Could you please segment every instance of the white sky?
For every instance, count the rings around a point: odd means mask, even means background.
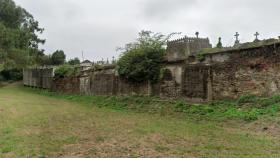
[[[91,60],[110,59],[114,56],[118,58],[119,54],[115,51],[117,47],[123,46],[127,43],[132,41],[137,37],[137,33],[142,30],[149,30],[166,34],[173,32],[182,32],[181,36],[185,35],[189,36],[193,36],[196,31],[200,31],[200,36],[205,37],[209,37],[212,44],[216,44],[218,37],[222,37],[223,46],[233,45],[235,32],[239,31],[241,42],[254,41],[253,34],[258,30],[261,39],[280,36],[280,22],[278,18],[280,4],[280,0],[15,0],[16,3],[30,12],[45,30],[42,36],[47,40],[45,45],[40,48],[46,49],[45,53],[51,53],[58,49],[64,50],[68,58],[79,57],[80,59],[83,50],[85,58]]]

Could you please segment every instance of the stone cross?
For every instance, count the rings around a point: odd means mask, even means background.
[[[260,35],[257,31],[254,35],[256,36],[256,40],[258,40],[258,36]]]
[[[198,39],[199,36],[199,32],[196,32],[195,34]]]
[[[239,43],[239,35],[240,35],[237,31],[235,35],[234,35],[236,38],[235,45],[238,45]]]
[[[237,31],[236,34],[234,36],[236,37],[236,41],[239,41],[239,35],[240,35]]]

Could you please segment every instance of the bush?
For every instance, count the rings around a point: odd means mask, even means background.
[[[55,77],[58,78],[62,78],[76,75],[78,73],[76,69],[72,66],[68,65],[62,65],[58,67],[55,69]]]
[[[142,49],[144,50],[132,50],[123,55],[121,59],[120,59],[118,63],[120,76],[128,80],[129,81],[139,83],[147,81],[157,82],[159,80],[161,65],[161,63],[163,59],[164,54],[164,50]]]
[[[247,103],[256,103],[258,101],[258,97],[254,95],[249,94],[247,95],[241,96],[237,101],[237,102],[239,105]]]
[[[23,77],[22,70],[14,69],[10,69],[12,70],[4,70],[0,72],[0,81],[17,81],[22,80]]]
[[[167,39],[172,35],[167,36],[157,33],[155,34],[149,31],[142,31],[139,35],[139,37],[136,42],[127,44],[125,48],[123,48],[124,52],[123,52],[121,57],[118,62],[118,71],[121,77],[131,82],[141,83],[146,81],[157,82],[159,81],[160,75],[161,65],[163,61],[165,53],[165,47]]]

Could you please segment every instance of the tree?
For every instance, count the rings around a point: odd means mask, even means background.
[[[51,55],[43,55],[45,56],[41,56],[40,59],[41,61],[40,62],[42,66],[51,65],[53,65]]]
[[[73,65],[79,65],[80,63],[80,62],[79,58],[75,57],[77,58],[71,59],[68,61],[68,64]]]
[[[1,30],[5,28],[5,32],[0,35],[4,36],[7,39],[12,38],[13,42],[9,43],[14,45],[10,45],[15,48],[28,49],[26,48],[33,49],[38,49],[38,44],[42,44],[46,41],[41,39],[40,39],[37,34],[38,33],[42,33],[43,29],[39,27],[39,23],[33,17],[33,16],[24,9],[16,5],[13,0],[0,0],[0,24]]]
[[[33,18],[33,16],[24,9],[16,5],[13,0],[0,0],[0,66],[4,67],[4,69],[0,71],[6,72],[3,74],[14,74],[15,71],[17,75],[9,75],[12,76],[16,76],[16,79],[20,78],[19,75],[21,74],[22,68],[33,65],[38,65],[40,61],[39,59],[44,55],[43,51],[38,48],[40,44],[44,44],[45,40],[39,38],[38,35],[42,33],[43,29],[39,27],[39,23]],[[4,73],[0,73],[0,75]]]
[[[52,63],[54,65],[61,65],[65,63],[66,55],[65,55],[63,50],[58,50],[54,52],[51,57]]]
[[[139,37],[135,42],[127,44],[122,50],[123,50],[121,57],[117,63],[118,67],[118,71],[121,77],[126,79],[131,82],[135,82],[139,83],[147,81],[156,82],[159,80],[161,66],[164,58],[165,53],[165,49],[166,43],[172,34],[165,36],[159,33],[154,33],[150,31],[142,31],[139,33]]]

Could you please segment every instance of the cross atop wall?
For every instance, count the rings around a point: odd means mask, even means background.
[[[255,38],[254,42],[259,42],[260,40],[258,38],[259,34],[260,36],[259,32],[257,32],[254,34]]]
[[[257,32],[254,34],[256,38],[257,40],[259,35],[261,35]]]
[[[237,31],[236,34],[234,36],[236,37],[235,44],[236,45],[240,43],[239,38],[240,35]]]

